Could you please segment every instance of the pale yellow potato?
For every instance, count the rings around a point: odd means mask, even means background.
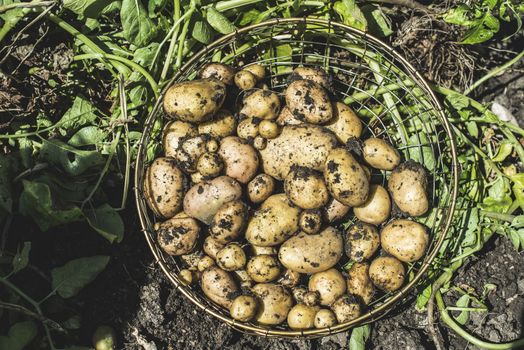
[[[249,260],[247,265],[246,270],[248,274],[255,282],[260,283],[271,282],[278,278],[280,274],[280,266],[277,257],[273,255],[256,255]]]
[[[256,175],[259,164],[259,159],[257,151],[243,139],[235,136],[230,136],[222,139],[218,153],[224,161],[225,167],[225,174],[230,177],[235,179],[241,183],[246,184]]]
[[[321,230],[322,224],[322,215],[321,211],[317,209],[318,210],[306,210],[301,213],[299,221],[299,226],[302,231],[309,234],[315,234]]]
[[[246,322],[252,320],[255,316],[257,312],[258,306],[258,302],[256,298],[250,295],[241,295],[234,299],[230,308],[230,314],[232,318],[239,321]]]
[[[255,319],[259,324],[266,325],[278,325],[285,321],[289,311],[293,304],[293,299],[289,292],[282,286],[269,283],[264,283],[260,284],[253,286],[252,291],[258,298],[261,306],[258,309]]]
[[[361,308],[358,301],[354,296],[346,294],[342,296],[334,302],[331,306],[331,308],[335,314],[336,318],[339,323],[345,323],[357,318],[361,315]]]
[[[287,322],[290,328],[296,330],[300,330],[309,329],[314,327],[315,316],[320,307],[314,306],[308,306],[304,304],[297,304],[291,308],[287,316]]]
[[[225,244],[221,243],[216,240],[211,236],[208,236],[204,241],[203,246],[203,250],[206,254],[216,260],[216,256],[218,252],[219,251],[224,248]]]
[[[285,92],[286,105],[293,115],[300,120],[313,124],[324,124],[330,121],[333,116],[333,108],[328,93],[323,87],[311,80],[295,80],[289,84]]]
[[[349,227],[345,233],[345,250],[346,254],[352,261],[359,262],[369,259],[373,256],[380,246],[380,237],[377,228],[370,224],[358,222]]]
[[[239,270],[243,269],[247,262],[247,258],[245,253],[241,246],[237,243],[230,243],[224,247],[224,248],[217,252],[216,260],[217,264],[221,268],[226,271],[232,271]]]
[[[190,253],[195,248],[199,235],[200,227],[197,221],[186,215],[183,211],[170,219],[161,223],[156,231],[159,245],[167,254],[176,256]]]
[[[303,303],[308,306],[314,306],[319,305],[320,301],[320,294],[316,291],[309,291],[305,293],[303,297]]]
[[[277,282],[282,285],[286,287],[291,288],[295,287],[299,284],[301,276],[301,274],[295,271],[289,269],[285,269],[284,273],[280,277]]]
[[[266,75],[265,68],[264,66],[254,63],[256,64],[251,64],[243,67],[242,69],[250,72],[256,77],[257,81],[260,81],[264,79]]]
[[[259,134],[259,129],[260,119],[256,118],[244,118],[238,123],[237,130],[237,136],[243,139],[248,140],[252,140],[256,138]]]
[[[363,128],[362,122],[353,110],[348,106],[340,102],[336,102],[334,106],[334,116],[330,122],[324,126],[333,132],[341,143],[345,144],[352,138],[360,138]]]
[[[275,91],[259,89],[244,97],[242,107],[239,113],[242,116],[249,118],[256,118],[270,120],[276,119],[280,110],[280,100],[278,95]]]
[[[246,225],[248,216],[248,207],[240,200],[233,200],[222,205],[215,214],[209,228],[209,232],[214,239],[220,243],[228,243],[237,239],[241,236],[242,232]]]
[[[208,134],[216,138],[221,138],[233,135],[237,128],[237,123],[236,119],[230,111],[225,109],[220,109],[214,116],[211,120],[203,122],[198,125],[198,134]]]
[[[231,306],[233,301],[233,297],[238,290],[238,287],[231,274],[216,266],[207,268],[202,274],[201,279],[201,287],[203,292],[210,300],[219,305],[229,309]]]
[[[252,203],[259,203],[265,201],[269,196],[273,194],[275,187],[275,180],[269,175],[262,173],[257,175],[248,183],[247,188],[248,196]]]
[[[380,235],[382,248],[388,253],[403,262],[414,262],[423,257],[429,243],[429,236],[427,230],[422,224],[406,219],[398,219],[391,222],[383,228]]]
[[[288,106],[284,106],[281,110],[276,120],[276,123],[281,126],[290,125],[298,125],[303,123],[303,122],[293,115],[287,107]]]
[[[234,76],[234,82],[237,87],[241,90],[248,90],[252,89],[256,86],[257,80],[254,74],[246,70],[239,70]]]
[[[412,216],[419,216],[425,214],[429,208],[429,200],[427,190],[428,183],[427,174],[423,166],[416,162],[410,160],[398,166],[392,173],[388,181],[388,188],[393,200],[400,210]]]
[[[260,150],[264,149],[267,145],[267,139],[263,138],[262,136],[258,135],[253,140],[253,147],[258,150]]]
[[[331,90],[331,77],[327,74],[325,70],[319,68],[307,67],[299,67],[294,69],[289,78],[290,81],[299,80],[309,80],[314,82],[318,84],[327,90]]]
[[[388,191],[383,186],[377,185],[371,185],[368,197],[365,203],[360,206],[354,207],[353,211],[356,217],[361,221],[375,225],[379,225],[387,220],[391,212],[391,202]]]
[[[319,329],[324,328],[331,327],[337,324],[337,322],[336,315],[331,310],[327,309],[320,309],[316,314],[314,324],[315,328]]]
[[[322,177],[321,174],[311,169],[303,167],[295,166],[291,170],[286,177],[284,183],[284,190],[290,201],[297,206],[303,209],[316,209],[325,206],[329,199],[329,193]]]
[[[201,272],[205,271],[206,269],[215,265],[216,265],[215,261],[212,257],[208,256],[203,256],[199,261],[197,265],[197,270]]]
[[[164,153],[166,157],[175,157],[176,151],[179,147],[181,140],[185,139],[185,138],[197,136],[197,128],[193,124],[181,121],[176,120],[168,122],[163,130],[162,142]]]
[[[335,268],[331,268],[331,269],[313,274],[310,279],[308,285],[309,290],[318,292],[320,296],[320,304],[325,306],[331,304],[346,292],[346,281],[343,275]]]
[[[398,151],[390,144],[384,140],[379,138],[369,138],[363,142],[362,150],[362,154],[365,161],[371,166],[377,169],[384,170],[393,170],[400,162],[400,155]]]
[[[218,154],[214,153],[206,152],[201,155],[198,159],[196,167],[197,172],[201,174],[204,178],[212,178],[218,176],[222,171],[224,166],[222,158]]]
[[[334,198],[331,198],[324,209],[324,214],[325,220],[329,223],[339,220],[345,217],[348,212],[349,212],[350,208],[350,207],[345,205],[338,201]]]
[[[249,246],[251,250],[252,255],[274,255],[278,254],[278,252],[275,247],[266,246],[268,247],[262,246],[258,246],[252,245],[250,244]]]
[[[186,285],[190,285],[194,282],[194,278],[195,279],[192,271],[188,269],[183,269],[179,271],[178,277],[181,282]]]
[[[189,137],[184,139],[180,141],[179,148],[175,152],[175,156],[174,156],[178,163],[180,168],[187,173],[192,173],[197,172],[197,165],[199,158],[208,151],[206,147],[208,139],[208,135],[196,135],[198,136]]]
[[[393,257],[387,256],[379,257],[372,261],[369,268],[369,276],[375,286],[384,291],[389,292],[398,290],[404,283],[406,270],[401,261]]]
[[[280,127],[279,126],[275,121],[269,120],[262,120],[259,125],[259,132],[260,136],[267,139],[271,139],[275,138],[279,135],[280,131]]]
[[[208,63],[201,69],[199,73],[199,77],[203,79],[208,78],[214,78],[219,80],[228,85],[232,85],[234,82],[235,69],[227,64],[219,63]]]
[[[355,262],[351,267],[348,272],[347,285],[347,292],[361,298],[363,303],[366,305],[370,303],[374,294],[374,289],[373,284],[369,276],[369,264],[362,262],[363,263]]]

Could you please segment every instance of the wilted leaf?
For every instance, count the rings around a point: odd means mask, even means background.
[[[24,244],[22,250],[17,252],[13,258],[12,263],[13,269],[13,273],[17,273],[19,271],[23,269],[28,265],[29,259],[29,255],[31,248],[31,242],[24,242]]]
[[[236,30],[236,28],[233,23],[230,22],[228,18],[218,11],[213,7],[209,7],[206,14],[206,18],[211,27],[221,34],[228,34]]]
[[[86,218],[90,226],[105,238],[112,243],[115,242],[121,242],[124,235],[124,224],[122,219],[118,213],[108,204],[103,204],[103,205],[93,210],[88,210],[85,212]]]
[[[40,153],[40,157],[46,161],[53,164],[58,165],[68,174],[74,176],[80,175],[88,169],[100,165],[104,163],[104,157],[97,151],[79,150],[59,140],[44,140],[42,146]]]
[[[120,14],[124,38],[128,40],[131,43],[138,47],[147,46],[156,35],[156,27],[150,18],[146,9],[142,4],[140,0],[123,0]]]

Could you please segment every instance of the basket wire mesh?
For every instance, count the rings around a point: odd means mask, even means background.
[[[289,18],[272,20],[240,29],[223,37],[201,50],[188,61],[165,87],[161,95],[174,83],[194,79],[199,69],[211,61],[227,63],[237,67],[256,62],[264,65],[269,73],[265,82],[272,90],[282,93],[286,87],[288,74],[297,66],[321,67],[333,76],[333,89],[337,98],[350,105],[359,116],[365,126],[362,139],[373,136],[384,138],[397,147],[405,159],[414,159],[423,164],[430,173],[429,191],[432,211],[427,215],[417,219],[429,228],[431,241],[423,261],[407,265],[408,282],[398,291],[384,294],[373,300],[364,314],[357,319],[328,328],[304,330],[289,330],[285,326],[267,327],[256,324],[236,321],[230,317],[228,311],[215,305],[206,298],[197,286],[185,286],[177,277],[181,265],[178,260],[164,253],[157,244],[154,227],[155,219],[146,204],[142,189],[144,170],[158,152],[160,143],[160,131],[164,121],[161,96],[146,120],[143,135],[139,145],[135,174],[135,190],[139,219],[148,244],[160,267],[174,286],[198,307],[229,325],[244,332],[267,336],[294,337],[317,337],[343,331],[355,326],[371,322],[386,314],[418,284],[441,247],[451,222],[456,200],[458,177],[456,151],[451,129],[439,101],[421,75],[401,56],[390,47],[368,34],[342,24],[325,20],[308,18]],[[386,184],[386,172],[375,172],[372,176],[372,182]],[[353,220],[349,214],[348,224]]]

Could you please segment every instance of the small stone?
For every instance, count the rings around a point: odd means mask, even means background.
[[[517,282],[519,294],[524,294],[524,279],[522,279]]]
[[[489,332],[488,338],[490,341],[495,342],[499,342],[501,341],[501,337],[499,332],[497,330],[493,329]]]

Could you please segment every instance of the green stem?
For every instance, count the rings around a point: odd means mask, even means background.
[[[184,45],[188,31],[191,17],[195,9],[195,4],[192,0],[190,8],[187,13],[188,16],[185,20],[184,25],[182,29],[182,32],[178,41],[178,48],[177,59],[175,64],[175,68],[179,68],[182,64]]]
[[[487,310],[487,308],[477,307],[479,308],[471,307],[457,307],[449,306],[445,308],[448,311],[463,311],[482,312],[486,312]]]
[[[0,6],[0,13],[3,13],[8,11],[9,10],[17,8],[27,8],[42,7],[46,7],[51,5],[55,3],[54,1],[38,1],[34,2],[18,2]]]
[[[495,212],[488,211],[484,210],[480,210],[480,214],[486,217],[502,221],[510,222],[511,223],[515,217],[514,215],[506,214]]]
[[[216,3],[215,7],[217,11],[222,12],[232,9],[240,7],[257,3],[264,1],[262,0],[229,0],[227,1],[221,1]]]
[[[403,82],[404,86],[395,83],[386,85],[381,87],[364,91],[356,92],[349,96],[344,99],[344,103],[348,104],[352,102],[360,101],[386,93],[394,91],[401,89],[405,87],[413,86],[414,84],[412,80],[407,80]]]

